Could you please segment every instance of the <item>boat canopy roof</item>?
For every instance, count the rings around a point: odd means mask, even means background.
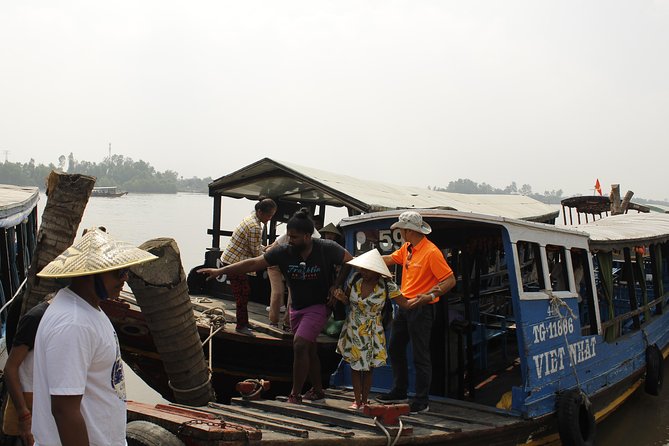
[[[425,209],[445,209],[486,214],[535,221],[545,222],[554,220],[560,212],[553,207],[526,196],[518,195],[464,194],[435,191],[419,187],[402,186],[366,180],[291,163],[265,158],[228,175],[218,178],[209,184],[209,196],[220,195],[230,197],[257,200],[263,197],[270,197],[276,200],[334,206],[339,207],[344,206],[356,212],[366,213],[394,209],[420,208]]]
[[[573,228],[589,234],[591,249],[611,250],[662,243],[669,241],[669,214],[655,213],[635,213],[611,216],[585,224],[570,226]]]
[[[576,230],[572,227],[568,227],[496,216],[446,210],[428,209],[417,209],[425,220],[433,227],[433,232],[437,231],[440,226],[439,221],[466,223],[468,227],[481,224],[486,225],[496,225],[504,227],[513,243],[522,240],[538,242],[543,245],[550,244],[560,245],[569,248],[588,249],[588,235],[582,231]],[[340,225],[344,231],[354,229],[358,225],[389,219],[396,220],[403,210],[392,210],[348,217],[341,220]]]
[[[39,189],[36,187],[25,187],[0,184],[0,228],[5,228],[15,226],[28,217],[39,200]]]

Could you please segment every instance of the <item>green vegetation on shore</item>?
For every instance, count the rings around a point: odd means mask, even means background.
[[[444,188],[436,186],[431,188],[432,190],[468,194],[498,194],[505,195],[516,194],[529,196],[539,201],[549,204],[560,204],[560,201],[564,198],[562,189],[550,191],[545,191],[544,194],[534,193],[530,184],[524,184],[519,189],[515,181],[503,189],[496,188],[486,183],[477,183],[468,179],[457,179],[459,180],[449,182],[448,186]]]
[[[41,164],[37,165],[33,158],[27,163],[14,163],[8,162],[0,163],[0,182],[22,186],[36,186],[43,190],[47,176],[54,169],[96,177],[96,186],[115,186],[121,190],[136,193],[147,193],[208,192],[208,184],[213,180],[209,177],[200,179],[196,177],[185,179],[179,176],[177,172],[169,170],[160,173],[146,161],[134,161],[130,158],[119,155],[112,155],[100,163],[76,160],[71,152],[67,158],[63,155],[59,156],[58,165],[51,163],[47,165]]]
[[[528,196],[547,204],[560,204],[561,200],[568,197],[564,196],[562,189],[546,191],[542,194],[533,192],[532,187],[528,184],[524,184],[519,188],[515,181],[503,189],[496,188],[486,183],[477,183],[468,179],[459,179],[450,182],[446,188],[436,186],[428,188],[432,190],[468,194],[518,194]],[[665,200],[645,199],[634,196],[632,201],[641,204],[648,205],[656,204],[664,206],[669,205],[666,199]]]

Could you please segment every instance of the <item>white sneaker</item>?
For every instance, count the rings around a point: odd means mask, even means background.
[[[286,306],[284,305],[283,304],[280,308],[280,312],[283,313],[287,312],[286,311]],[[267,312],[270,312],[270,306],[267,306],[266,309]]]

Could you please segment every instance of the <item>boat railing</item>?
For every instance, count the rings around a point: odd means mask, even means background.
[[[624,314],[617,316],[612,319],[604,321],[601,324],[603,331],[610,327],[618,326],[618,332],[622,334],[622,328],[624,322],[647,312],[650,312],[652,308],[664,303],[669,295],[669,293],[665,293],[664,295],[637,308]]]

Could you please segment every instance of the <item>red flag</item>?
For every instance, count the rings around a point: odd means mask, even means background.
[[[600,184],[599,179],[596,179],[596,182],[594,187],[596,192],[598,192],[600,196],[602,196],[602,192]]]

